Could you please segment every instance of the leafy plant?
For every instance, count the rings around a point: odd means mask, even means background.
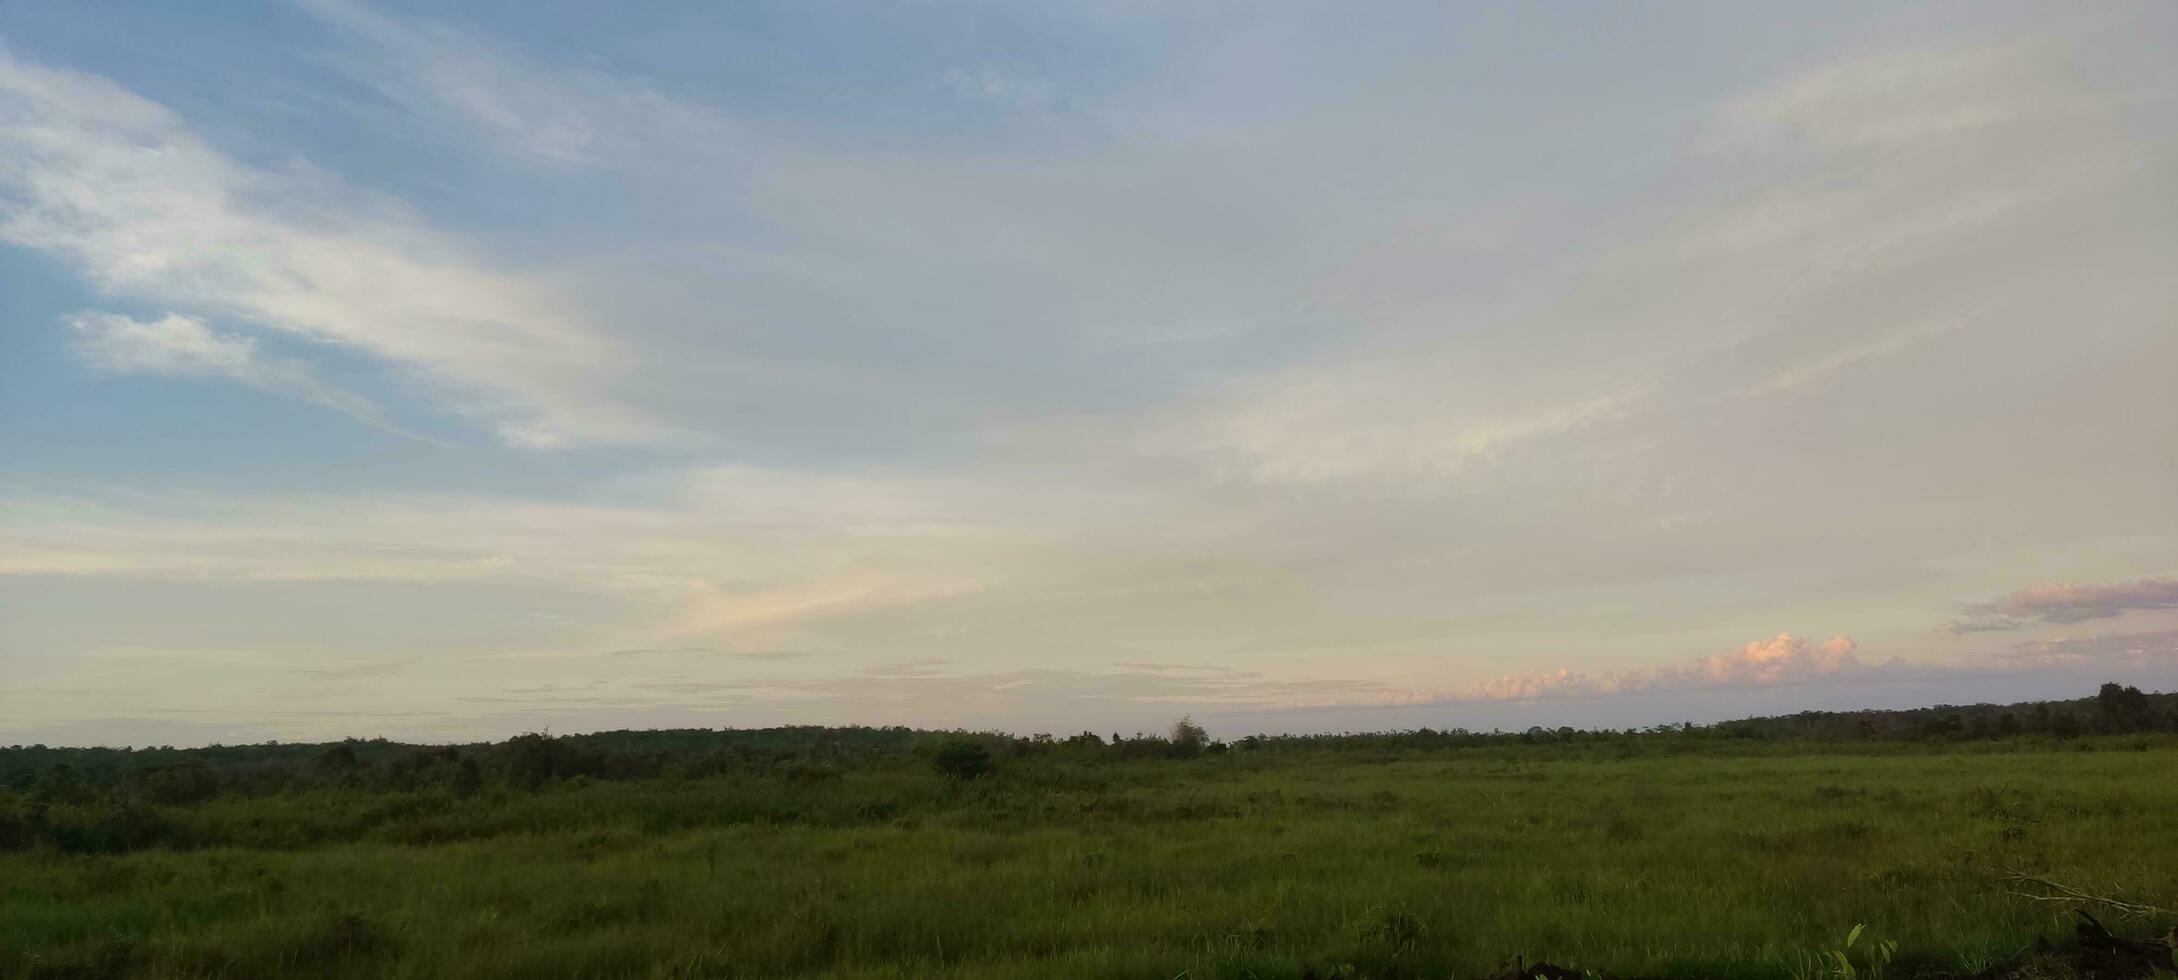
[[[1804,960],[1794,972],[1795,980],[1881,980],[1895,955],[1898,945],[1895,940],[1871,940],[1866,943],[1860,942],[1867,926],[1856,923],[1838,948],[1819,951]],[[1860,965],[1856,967],[1854,953],[1859,950]]]

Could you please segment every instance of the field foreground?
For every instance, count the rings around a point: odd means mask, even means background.
[[[1916,747],[1779,746],[1677,753],[1519,746],[1426,753],[1225,753],[1188,760],[1005,760],[985,778],[952,780],[916,763],[616,781],[557,780],[530,791],[495,783],[466,792],[323,788],[161,807],[156,815],[177,843],[100,856],[40,846],[0,855],[0,975],[35,977],[989,977],[1233,978],[1490,976],[1519,958],[1623,975],[1804,978],[1966,976],[2004,969],[2041,936],[2070,936],[2073,906],[2020,898],[1999,876],[2010,867],[2168,910],[2178,904],[2178,742],[2154,737]],[[2088,906],[2122,936],[2160,935],[2172,921]],[[2062,975],[2065,962],[2011,970]]]

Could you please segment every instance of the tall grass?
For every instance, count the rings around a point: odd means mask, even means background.
[[[1348,754],[1220,755],[1185,761],[1006,764],[988,777],[959,781],[917,764],[851,768],[825,778],[743,774],[621,782],[553,781],[530,793],[497,786],[471,795],[317,790],[159,808],[181,845],[90,857],[47,847],[0,856],[0,975],[28,977],[1103,977],[1280,978],[1349,963],[1375,976],[1478,976],[1519,955],[1628,974],[1788,978],[1864,922],[1866,943],[1897,943],[1888,978],[1966,973],[2065,927],[2054,908],[2009,897],[1993,877],[2005,865],[2046,871],[2165,907],[2178,906],[2178,864],[2159,858],[2178,837],[2178,744],[2160,739],[1885,752],[1770,747],[1751,753],[1449,752],[1373,760]]]

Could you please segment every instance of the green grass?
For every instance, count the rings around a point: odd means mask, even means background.
[[[1374,976],[1482,976],[1518,955],[1624,974],[1789,978],[1863,922],[1869,939],[1899,943],[1890,978],[1972,973],[2068,926],[2063,908],[2008,897],[1993,872],[2014,865],[2166,907],[2178,906],[2178,744],[2164,737],[2052,747],[2010,744],[1869,754],[1818,748],[1660,755],[1495,750],[1374,759],[1356,754],[1228,754],[1181,762],[1006,762],[993,778],[960,784],[906,763],[813,780],[757,777],[553,784],[534,794],[495,787],[477,795],[318,792],[219,800],[164,811],[198,847],[93,857],[38,850],[0,855],[0,975],[42,977],[945,977],[1280,978],[1351,963]]]

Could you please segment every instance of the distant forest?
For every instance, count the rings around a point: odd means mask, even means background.
[[[493,744],[419,745],[377,739],[200,747],[71,748],[34,745],[0,747],[0,849],[9,846],[9,813],[48,803],[134,802],[181,806],[227,796],[253,797],[316,788],[409,792],[438,789],[464,795],[495,785],[530,791],[560,779],[616,781],[757,773],[793,780],[822,780],[849,768],[923,763],[961,779],[983,776],[1014,760],[1092,761],[1189,758],[1206,755],[1310,752],[1404,753],[1546,745],[1673,751],[1769,742],[1908,744],[2178,732],[2178,693],[2151,693],[2109,682],[2092,698],[1997,705],[1945,705],[1905,710],[1820,711],[1701,724],[1669,724],[1637,729],[1532,728],[1518,732],[1439,729],[1364,733],[1252,735],[1229,742],[1213,740],[1185,718],[1168,733],[1029,735],[884,727],[622,730],[573,735],[526,734]]]

